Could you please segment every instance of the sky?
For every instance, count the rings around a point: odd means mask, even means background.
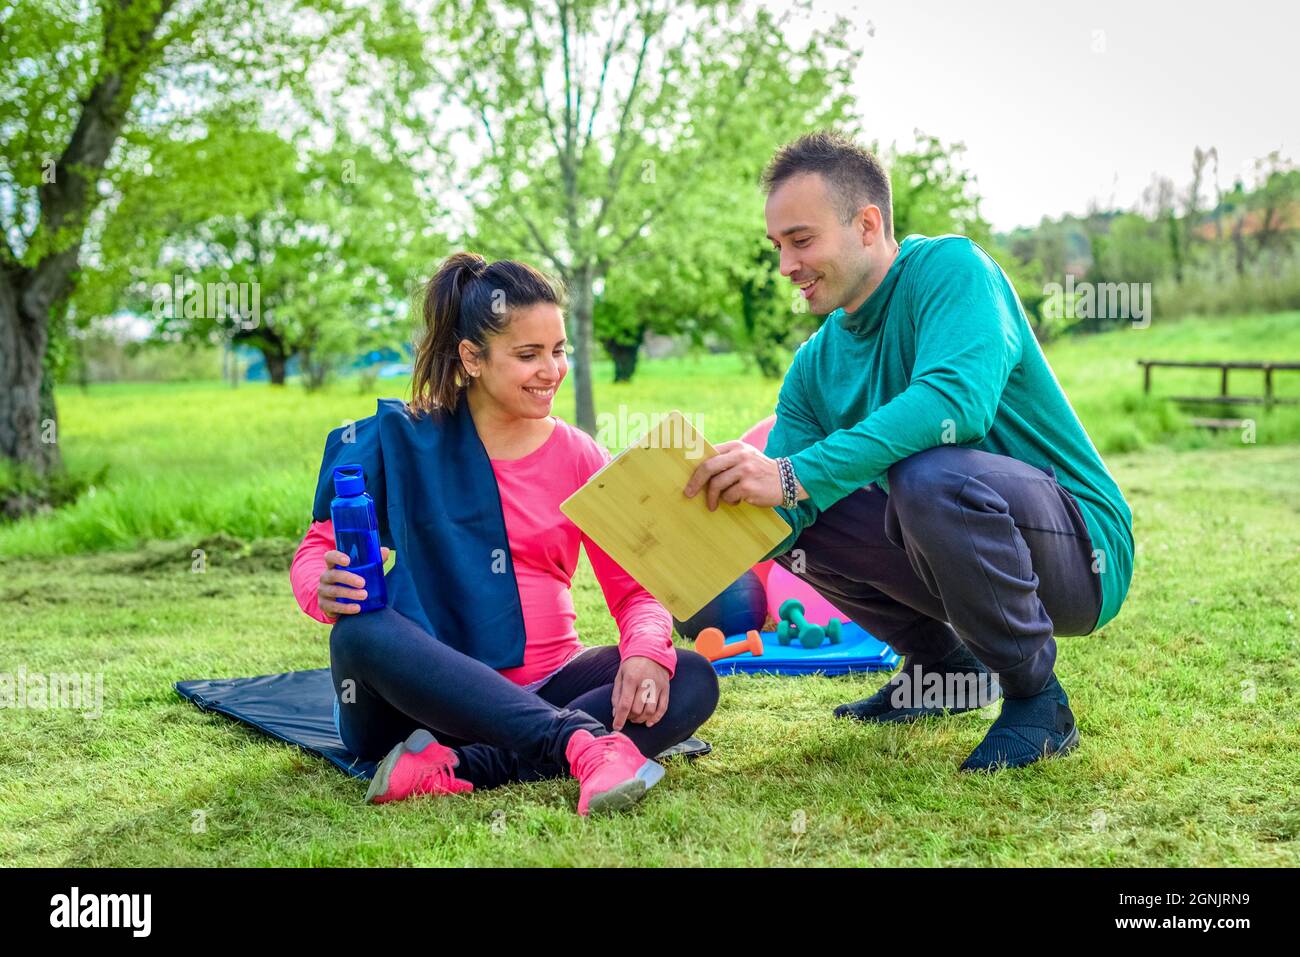
[[[966,143],[965,167],[977,176],[983,214],[999,231],[1037,223],[1043,215],[1086,212],[1089,204],[1133,208],[1157,171],[1186,188],[1194,146],[1217,147],[1224,188],[1239,176],[1252,183],[1253,161],[1274,150],[1300,161],[1300,4],[1292,0],[1234,0],[1230,3],[1101,0],[1085,3],[936,0],[815,0],[817,11],[852,17],[854,47],[862,52],[854,87],[865,134],[882,143],[910,144],[915,128],[948,142]]]

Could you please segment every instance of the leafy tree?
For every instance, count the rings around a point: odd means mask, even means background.
[[[244,89],[307,91],[306,73],[314,51],[342,18],[327,1],[310,4],[312,16],[302,16],[303,4],[285,0],[106,0],[94,3],[10,0],[0,14],[0,142],[4,142],[0,163],[0,457],[43,476],[60,468],[49,346],[52,328],[57,338],[79,278],[82,248],[93,217],[110,210],[117,172],[139,159],[122,146],[123,133],[132,129],[163,130],[184,127],[189,104],[215,101]]]
[[[1093,282],[1153,282],[1172,273],[1173,259],[1164,222],[1151,220],[1137,213],[1125,213],[1111,220],[1109,231],[1097,240],[1095,265],[1087,277]]]
[[[936,137],[917,130],[915,145],[907,149],[892,149],[888,155],[895,235],[900,238],[912,233],[934,236],[951,233],[965,235],[982,244],[990,238],[991,230],[979,211],[980,202],[974,176],[961,166],[960,159],[966,148],[960,142],[947,147]]]
[[[167,145],[155,153],[166,173],[131,187],[103,241],[108,272],[94,288],[129,291],[124,303],[155,314],[159,338],[246,344],[262,352],[272,384],[283,384],[288,359],[299,355],[310,387],[321,385],[336,359],[398,342],[404,333],[411,279],[426,269],[440,245],[430,233],[423,200],[416,194],[411,172],[399,163],[381,161],[370,150],[339,136],[329,148],[305,154],[278,134],[224,114],[214,118],[202,140]],[[239,293],[237,304],[228,296],[213,310],[210,293],[225,288]],[[193,191],[195,182],[218,184],[214,190]],[[189,159],[167,156],[172,149]]]
[[[764,157],[789,119],[791,95],[810,101],[809,91],[847,90],[849,56],[841,39],[844,24],[831,24],[796,52],[785,38],[785,25],[766,11],[734,2],[690,3],[667,0],[558,0],[554,3],[505,0],[470,3],[468,11],[449,4],[436,9],[420,65],[434,74],[440,139],[468,145],[450,152],[446,181],[462,184],[475,223],[470,234],[484,252],[528,258],[558,274],[570,289],[577,420],[582,429],[596,431],[591,369],[597,282],[628,275],[622,267],[648,254],[652,236],[673,237],[662,247],[712,268],[712,252],[703,253],[687,238],[691,232],[741,235],[754,228],[751,184],[737,169]],[[635,327],[616,336],[635,339]]]

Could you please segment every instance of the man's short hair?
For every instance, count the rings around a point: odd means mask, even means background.
[[[762,184],[769,195],[776,187],[794,176],[807,173],[819,173],[826,183],[829,195],[841,223],[848,224],[861,208],[868,205],[875,205],[881,210],[885,235],[893,235],[891,187],[888,174],[877,158],[845,135],[833,130],[819,130],[805,135],[779,149],[768,165],[762,177]]]

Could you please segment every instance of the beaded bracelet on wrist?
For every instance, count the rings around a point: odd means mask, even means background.
[[[797,486],[792,464],[788,458],[777,458],[777,462],[782,488],[782,507],[789,510],[797,506]]]

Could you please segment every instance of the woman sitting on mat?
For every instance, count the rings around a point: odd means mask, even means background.
[[[366,799],[377,804],[423,793],[448,794],[572,773],[580,782],[579,814],[626,807],[641,797],[664,773],[651,757],[689,737],[713,712],[719,695],[716,675],[702,655],[673,648],[670,614],[559,511],[559,505],[610,459],[592,437],[550,415],[555,394],[567,373],[562,289],[528,265],[458,252],[443,263],[424,293],[425,330],[415,357],[411,404],[381,399],[376,414],[333,431],[327,441],[310,528],[292,563],[291,578],[299,605],[312,617],[329,624],[337,728],[345,747],[365,760],[381,759]],[[377,510],[384,560],[395,550],[386,607],[358,615],[365,580],[347,570],[348,557],[335,550],[329,511],[334,466],[361,465]],[[586,648],[579,642],[570,587],[582,542],[621,636],[618,646]]]

